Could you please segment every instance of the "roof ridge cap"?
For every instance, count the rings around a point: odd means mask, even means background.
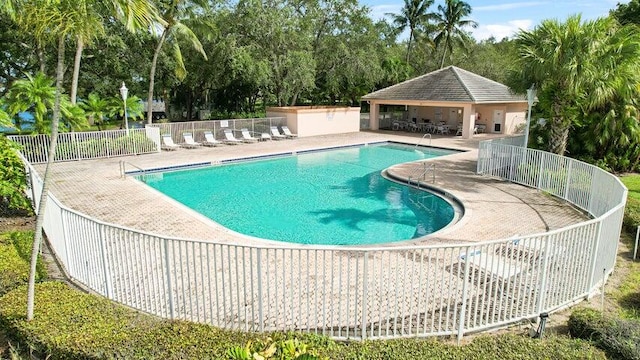
[[[451,65],[450,67],[453,72],[461,85],[462,85],[465,90],[473,102],[477,102],[478,100],[468,87],[466,83],[462,80],[458,71],[461,68],[454,67],[456,66]]]

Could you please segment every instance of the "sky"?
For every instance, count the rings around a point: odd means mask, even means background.
[[[470,29],[476,40],[483,40],[493,36],[498,41],[506,37],[511,37],[520,29],[531,30],[543,20],[555,18],[559,20],[564,20],[571,15],[581,13],[584,20],[593,19],[608,15],[610,9],[614,9],[618,3],[627,3],[629,0],[566,0],[544,1],[518,0],[465,0],[472,8],[472,12],[469,18],[477,22],[479,26],[475,29]],[[385,13],[399,13],[404,3],[404,0],[360,0],[361,4],[370,6],[372,17],[376,20],[385,17]],[[431,6],[430,11],[435,12],[438,4],[443,4],[444,0],[436,0],[435,4]]]

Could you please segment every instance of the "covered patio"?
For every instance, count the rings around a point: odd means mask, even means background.
[[[368,94],[361,98],[370,105],[369,126],[371,130],[387,129],[444,134],[459,135],[468,140],[476,133],[482,132],[507,135],[517,133],[524,127],[528,103],[525,95],[515,93],[505,85],[453,66],[444,68],[406,81]],[[401,110],[393,112],[393,108]]]

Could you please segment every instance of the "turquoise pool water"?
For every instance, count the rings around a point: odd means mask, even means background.
[[[306,244],[345,245],[375,244],[416,238],[439,230],[451,222],[454,217],[454,209],[447,201],[429,192],[421,191],[386,180],[380,175],[380,171],[394,164],[450,154],[454,151],[422,148],[416,151],[412,145],[384,144],[315,152],[279,158],[171,172],[145,177],[144,181],[150,186],[230,229],[243,234],[266,239]]]

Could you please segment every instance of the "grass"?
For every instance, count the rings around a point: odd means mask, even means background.
[[[640,174],[630,174],[619,177],[623,183],[629,190],[628,196],[635,199],[640,200]]]
[[[640,260],[627,259],[630,261],[619,261],[617,266],[625,266],[624,272],[628,274],[616,288],[612,293],[612,295],[621,307],[621,317],[640,319]],[[634,227],[627,226],[622,236],[621,241],[627,244],[630,250],[630,257],[633,256],[633,250],[635,239],[635,227],[640,225],[637,215],[629,217],[630,214],[637,213],[638,203],[640,200],[640,174],[629,174],[619,178],[628,189],[628,202],[625,211],[626,215],[632,220]]]

